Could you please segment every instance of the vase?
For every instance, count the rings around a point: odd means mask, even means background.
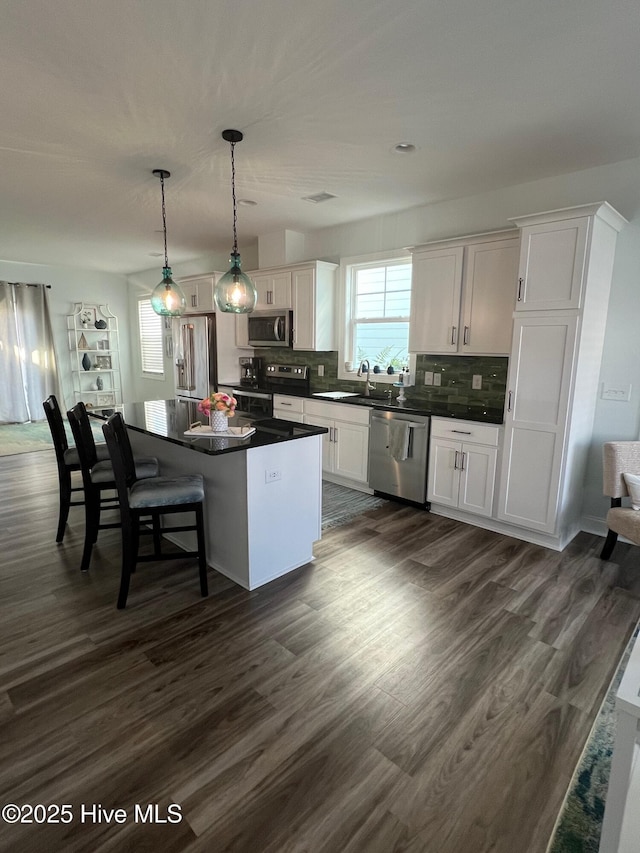
[[[91,369],[91,361],[89,355],[85,352],[82,359],[82,366],[85,371],[87,371]]]
[[[211,410],[210,415],[210,425],[213,432],[225,432],[228,428],[228,418],[224,412],[217,410]]]

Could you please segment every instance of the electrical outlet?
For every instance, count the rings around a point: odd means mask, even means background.
[[[424,384],[427,386],[432,386],[434,383],[434,373],[431,371],[425,371],[424,378]]]
[[[481,390],[482,386],[482,375],[476,374],[472,376],[472,389],[477,390]]]
[[[318,365],[317,370],[318,377],[324,377],[324,371],[325,369],[323,364],[319,364],[321,365]]]
[[[281,471],[278,469],[265,469],[265,483],[272,483],[281,480]]]
[[[439,373],[434,373],[433,378],[433,385],[436,386],[441,386],[441,374]]]

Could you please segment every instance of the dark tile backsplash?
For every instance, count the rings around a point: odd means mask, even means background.
[[[415,385],[406,389],[407,402],[417,405],[435,403],[463,404],[469,407],[470,412],[487,409],[503,409],[506,391],[508,357],[488,356],[423,355],[417,357]],[[338,352],[317,352],[295,351],[288,348],[256,349],[256,355],[262,356],[265,364],[274,363],[310,365],[311,392],[334,390],[363,392],[362,381],[344,381],[337,378]],[[424,386],[424,374],[428,371],[441,376],[441,386]],[[476,374],[482,376],[482,389],[472,390],[472,377]],[[318,365],[324,365],[324,376],[319,378],[317,370]]]

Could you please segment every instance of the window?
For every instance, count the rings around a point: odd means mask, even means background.
[[[409,364],[408,342],[411,289],[411,260],[407,258],[394,258],[390,260],[348,264],[346,268],[347,314],[345,348],[345,360],[352,362],[356,368],[364,359],[369,361],[371,369],[377,364],[384,374],[390,365],[396,373]]]
[[[152,308],[150,299],[143,299],[138,302],[140,345],[142,371],[143,375],[164,378],[163,326],[163,319]]]

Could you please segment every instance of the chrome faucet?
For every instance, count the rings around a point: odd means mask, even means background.
[[[366,397],[370,396],[370,391],[376,387],[370,383],[370,364],[368,359],[366,359],[361,362],[357,374],[358,377],[366,376],[365,380],[364,395]]]

